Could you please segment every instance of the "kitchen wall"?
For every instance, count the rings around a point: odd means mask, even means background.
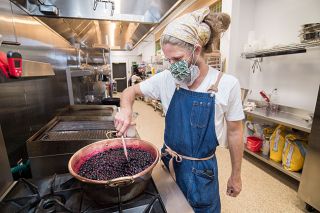
[[[142,60],[142,59],[141,55],[138,55],[135,50],[131,51],[111,51],[110,58],[111,64],[114,63],[126,63],[127,75],[127,84],[130,78],[132,73],[131,74],[132,69],[131,71],[132,62],[140,63]]]
[[[264,58],[261,64],[262,72],[257,71],[253,74],[250,69],[252,61],[240,58],[240,55],[248,41],[248,35],[249,31],[254,31],[255,39],[259,41],[265,47],[270,47],[274,45],[296,43],[300,42],[298,36],[301,25],[306,23],[319,22],[320,18],[319,13],[320,1],[316,0],[301,1],[297,0],[242,0],[241,2],[224,0],[222,6],[223,11],[229,12],[232,17],[232,23],[230,27],[230,34],[225,37],[222,42],[223,50],[227,58],[227,72],[236,76],[240,81],[242,87],[253,89],[250,98],[256,99],[260,99],[258,92],[263,89],[270,93],[274,88],[278,88],[279,100],[279,104],[307,110],[314,111],[320,80],[319,64],[320,48],[310,49],[306,54],[300,54],[270,57]]]
[[[154,33],[152,33],[146,37],[134,50],[136,55],[141,55],[141,59],[143,62],[150,63],[152,62],[152,59],[155,55],[155,38]]]
[[[56,114],[58,109],[65,107],[68,103],[68,96],[65,70],[68,64],[76,64],[76,50],[63,38],[37,19],[29,16],[19,8],[8,0],[0,0],[0,32],[3,40],[13,41],[17,40],[22,46],[1,46],[0,51],[6,52],[10,50],[15,50],[20,52],[25,59],[50,63],[54,67],[55,76],[51,77],[31,78],[33,79],[5,80],[2,78],[0,85],[0,122],[8,153],[11,166],[15,165],[20,158],[26,159],[26,150],[25,141],[51,119]]]

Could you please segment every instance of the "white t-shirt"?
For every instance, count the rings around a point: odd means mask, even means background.
[[[225,120],[230,121],[238,121],[244,119],[244,115],[242,106],[240,85],[237,79],[232,76],[227,74],[223,74],[218,86],[218,91],[215,96],[215,128],[217,137],[220,145],[227,148],[226,133],[226,125]],[[175,81],[169,70],[166,70],[140,83],[140,88],[143,95],[151,98],[161,100],[162,105],[165,113],[167,112],[169,105],[175,91],[176,85]],[[193,91],[198,92],[207,92],[207,90],[211,85],[215,83],[218,76],[219,71],[209,66],[209,70],[206,76],[198,88]],[[182,88],[187,89],[189,88],[185,85],[181,85]]]

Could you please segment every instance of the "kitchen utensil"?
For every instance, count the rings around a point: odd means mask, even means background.
[[[122,142],[124,153],[126,157],[127,161],[129,161],[128,157],[128,153],[127,150],[126,145],[123,134],[121,136]],[[118,112],[120,112],[120,106],[118,109]]]
[[[78,172],[82,164],[88,159],[94,155],[107,150],[121,148],[122,146],[122,138],[114,138],[100,141],[90,144],[82,148],[75,153],[69,160],[68,167],[70,174],[74,176],[77,180],[82,181],[85,192],[93,199],[98,203],[102,204],[107,203],[118,203],[118,190],[120,191],[121,197],[121,201],[124,202],[137,196],[145,190],[149,179],[151,178],[152,171],[158,162],[160,154],[156,146],[149,142],[143,140],[130,138],[126,138],[127,146],[129,148],[136,149],[140,149],[149,152],[155,159],[151,166],[139,173],[132,176],[127,176],[109,180],[92,180],[78,175]]]
[[[264,99],[267,103],[270,103],[270,99],[266,93],[265,91],[260,91],[260,94]]]
[[[262,58],[256,58],[258,59],[254,59],[253,63],[251,67],[251,68],[253,72],[254,74],[257,68],[261,73],[261,64],[260,63],[262,62]]]
[[[247,89],[241,88],[241,95],[242,105],[244,103],[248,94],[249,90],[250,89]]]
[[[85,98],[85,102],[88,103],[93,103],[94,101],[94,95],[86,95]]]
[[[125,156],[127,160],[128,161],[129,161],[127,149],[125,140],[123,135],[121,136],[123,148]]]

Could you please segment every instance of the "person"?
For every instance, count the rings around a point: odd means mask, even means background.
[[[142,76],[140,72],[139,71],[138,66],[134,66],[133,69],[133,73],[129,80],[129,86],[133,86],[133,85],[142,81],[142,77],[141,79]]]
[[[218,71],[208,66],[203,57],[203,53],[212,51],[212,44],[228,29],[230,22],[230,16],[224,13],[217,13],[211,14],[209,8],[204,8],[182,16],[168,24],[161,37],[161,45],[164,55],[170,63],[170,68],[132,87],[126,88],[121,97],[121,112],[115,115],[115,125],[119,135],[125,134],[131,119],[133,101],[136,95],[141,95],[161,100],[166,115],[165,121],[164,145],[161,150],[163,162],[169,170],[195,212],[207,213],[220,212],[221,208],[219,190],[217,161],[215,152],[217,145],[228,145],[229,149],[232,167],[231,175],[227,182],[227,195],[235,197],[239,194],[242,188],[241,173],[241,165],[243,153],[242,130],[242,121],[244,117],[241,100],[240,86],[238,80],[232,76]],[[222,140],[225,132],[228,140]]]
[[[138,68],[138,74],[141,79],[144,80],[146,76],[146,65],[143,63],[139,65]]]

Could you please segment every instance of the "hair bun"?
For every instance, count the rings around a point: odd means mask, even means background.
[[[210,38],[206,45],[204,47],[204,51],[207,52],[212,52],[213,48],[213,44],[220,38],[221,34],[222,33],[226,31],[229,27],[231,20],[229,15],[225,13],[210,13],[210,14],[206,16],[203,22],[207,24],[210,28],[211,32]]]

